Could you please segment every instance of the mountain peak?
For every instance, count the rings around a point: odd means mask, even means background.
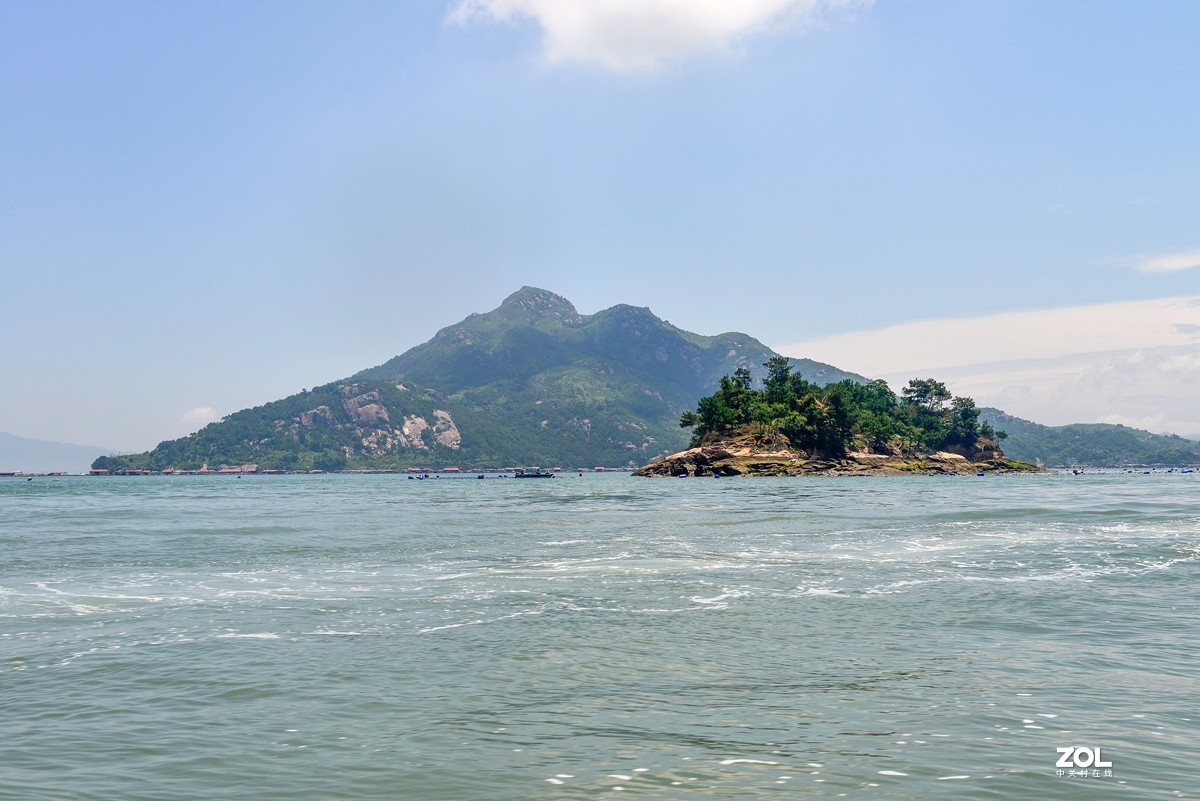
[[[525,286],[506,298],[499,308],[509,310],[520,310],[533,316],[539,318],[551,315],[571,320],[576,320],[580,317],[572,303],[561,296],[547,290],[529,286]]]

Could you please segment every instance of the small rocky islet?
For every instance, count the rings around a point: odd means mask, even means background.
[[[796,476],[819,475],[842,476],[917,475],[925,474],[1030,473],[1047,472],[1038,466],[1004,458],[1002,453],[973,461],[961,455],[944,451],[908,455],[849,452],[840,457],[824,457],[785,447],[760,447],[745,441],[727,441],[688,449],[648,464],[632,474],[643,477],[679,477]]]
[[[998,443],[1007,436],[980,419],[980,412],[970,397],[954,397],[943,383],[932,379],[913,379],[898,396],[882,380],[859,385],[850,381],[824,385],[806,381],[784,357],[773,357],[766,362],[767,374],[758,387],[750,372],[743,367],[722,378],[715,393],[700,400],[695,410],[682,413],[679,425],[693,430],[690,448],[651,462],[633,474],[639,476],[746,476],[958,474],[1040,472],[1039,466],[1007,459]]]

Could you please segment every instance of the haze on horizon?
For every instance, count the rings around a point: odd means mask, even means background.
[[[0,159],[0,273],[0,430],[25,437],[140,451],[229,413],[379,364],[528,283],[561,293],[585,313],[630,302],[699,334],[741,330],[786,353],[893,380],[928,370],[981,402],[1047,423],[1106,421],[1200,435],[1200,198],[1200,101],[1190,35],[1200,24],[1196,3],[1124,4],[830,0],[464,0],[423,2],[196,4],[10,2],[0,5]]]

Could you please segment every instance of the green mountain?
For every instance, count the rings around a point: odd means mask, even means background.
[[[379,366],[287,398],[236,413],[185,438],[164,442],[148,453],[98,459],[94,467],[109,469],[190,469],[255,463],[260,469],[371,469],[420,467],[589,466],[636,466],[686,447],[690,434],[679,427],[680,414],[717,387],[722,377],[744,367],[760,378],[773,351],[744,333],[701,336],[673,327],[644,308],[620,305],[589,315],[580,315],[568,300],[545,290],[525,286],[487,314],[475,314],[438,332],[432,339]],[[790,360],[794,370],[820,386],[847,379],[864,383],[867,379],[812,360]]]
[[[1124,465],[1163,465],[1200,464],[1200,443],[1172,435],[1160,435],[1120,425],[1104,424],[1075,424],[1051,427],[1042,425],[1010,415],[993,408],[982,408],[980,419],[1009,435],[1001,444],[1010,458],[1056,467],[1078,466],[1113,467]]]

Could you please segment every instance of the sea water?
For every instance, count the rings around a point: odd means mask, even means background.
[[[620,475],[560,475],[551,480],[408,479],[392,475],[0,479],[0,798],[33,800],[386,799],[1060,799],[1196,797],[1200,779],[1200,474],[649,480]],[[1097,749],[1106,767],[1082,766]]]

